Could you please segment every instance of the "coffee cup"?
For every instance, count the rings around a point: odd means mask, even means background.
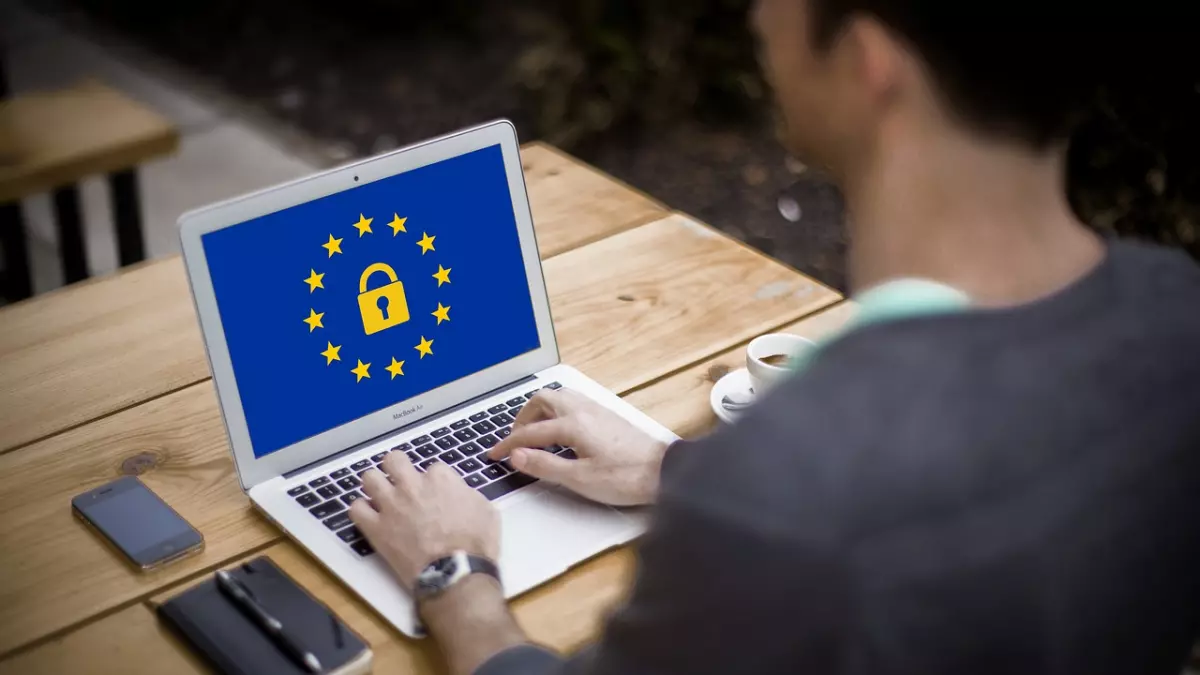
[[[786,376],[793,371],[795,366],[805,353],[816,346],[812,341],[796,335],[784,333],[772,333],[755,338],[747,347],[746,364],[754,395],[761,396]]]

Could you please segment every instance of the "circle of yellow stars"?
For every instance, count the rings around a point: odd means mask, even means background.
[[[325,274],[310,268],[309,276],[303,280],[309,287],[310,296],[318,289],[325,289],[323,281]],[[343,346],[327,341],[327,348],[319,354],[326,359],[326,365],[330,366],[336,361],[342,361],[340,351]],[[343,253],[341,247],[344,237],[338,238],[330,233],[327,242],[321,245],[327,252],[327,259],[331,259],[334,255]],[[371,378],[370,371],[372,364],[356,359],[357,365],[349,370],[356,378],[356,383]],[[358,238],[374,233],[371,226],[374,220],[360,213],[358,221],[352,224],[358,234]],[[310,308],[310,315],[303,320],[311,333],[319,328],[324,328],[322,321],[325,314]],[[384,368],[392,380],[404,375],[405,361],[391,357],[391,363]],[[436,237],[423,231],[421,239],[414,243],[421,248],[422,256],[431,251],[436,251],[435,244]],[[414,348],[418,353],[420,359],[433,355],[433,341],[422,335],[420,341]],[[406,232],[406,219],[393,212],[393,218],[387,225],[391,228],[393,237]],[[437,320],[437,326],[450,320],[450,307],[438,302],[436,310],[431,313]],[[450,278],[451,268],[446,268],[439,264],[437,272],[431,276],[437,281],[438,288],[451,282]]]

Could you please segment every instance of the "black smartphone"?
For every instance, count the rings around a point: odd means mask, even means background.
[[[197,552],[203,548],[203,536],[168,505],[135,477],[127,476],[74,497],[72,501],[73,512],[101,535],[136,566],[144,570],[150,569]]]

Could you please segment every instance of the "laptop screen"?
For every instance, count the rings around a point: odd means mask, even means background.
[[[500,145],[495,145],[202,235],[202,242],[254,453],[257,458],[541,347]]]

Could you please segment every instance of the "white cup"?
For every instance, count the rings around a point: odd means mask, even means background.
[[[796,335],[784,333],[772,333],[755,338],[747,347],[746,366],[749,373],[754,396],[758,397],[764,394],[794,369],[785,365],[772,365],[761,360],[774,355],[785,355],[791,358],[799,357],[816,346],[812,341]]]

